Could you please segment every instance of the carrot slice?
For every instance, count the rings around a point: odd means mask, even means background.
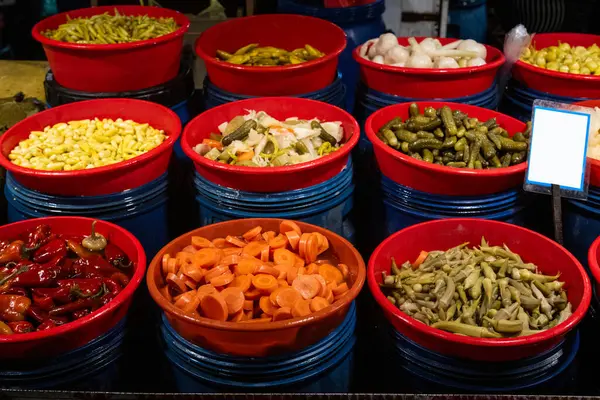
[[[293,231],[300,235],[302,234],[301,228],[293,221],[289,220],[283,220],[280,224],[280,233],[285,233],[291,231]]]
[[[249,241],[255,237],[255,236],[260,235],[262,231],[262,227],[260,226],[256,226],[248,231],[241,236],[248,241]]]
[[[190,278],[196,282],[200,282],[204,276],[206,270],[190,265],[186,264],[181,267],[181,271],[183,275]]]
[[[209,284],[207,284],[200,286],[196,291],[196,295],[199,299],[201,301],[204,296],[208,294],[218,293],[217,289],[213,286]]]
[[[278,279],[278,283],[279,287],[283,288],[288,287],[289,287],[289,286],[288,282],[284,279]]]
[[[288,268],[287,272],[287,276],[286,279],[289,285],[290,284],[291,285],[296,278],[297,277],[299,268],[293,267],[292,268]]]
[[[243,310],[248,311],[252,311],[254,308],[254,301],[250,300],[245,300],[243,306]]]
[[[195,247],[199,249],[206,248],[212,248],[216,246],[209,240],[203,237],[199,236],[192,236],[191,240],[191,244]]]
[[[261,297],[262,295],[262,293],[257,289],[252,289],[244,293],[247,300],[255,300]]]
[[[182,279],[185,285],[190,289],[195,290],[197,286],[197,282],[192,279],[188,277],[183,274],[181,274],[180,279]]]
[[[338,264],[338,268],[342,274],[344,280],[347,279],[347,278],[349,274],[349,269],[347,265],[345,264]]]
[[[273,268],[279,271],[279,275],[277,277],[278,280],[285,280],[287,277],[287,273],[289,269],[289,267],[280,265],[275,265]]]
[[[298,250],[300,258],[305,259],[305,254],[306,244],[308,240],[308,239],[311,235],[308,233],[303,233],[301,236],[298,247]]]
[[[192,291],[192,292],[194,296],[191,302],[190,302],[182,308],[183,311],[189,313],[197,313],[197,310],[200,305],[200,300],[196,295],[195,291]]]
[[[196,292],[193,290],[191,290],[177,297],[177,299],[174,303],[174,306],[183,310],[186,306],[194,301],[196,296]]]
[[[284,288],[283,290],[279,291],[276,297],[276,301],[279,306],[283,308],[286,307],[290,308],[298,301],[302,299],[301,295],[296,289],[289,287],[291,288]]]
[[[174,258],[170,257],[167,263],[167,272],[170,273],[177,274],[179,269],[178,266],[178,262],[176,258]]]
[[[280,287],[277,288],[279,289],[277,289],[271,293],[269,297],[271,302],[274,306],[278,306],[277,299],[277,295],[284,289]]]
[[[322,297],[324,297],[327,287],[327,283],[324,278],[320,275],[316,274],[311,275],[321,284],[321,289],[317,295],[317,296]]]
[[[251,281],[253,276],[250,274],[246,275],[240,275],[236,276],[229,286],[230,287],[234,287],[238,288],[243,292],[247,292],[250,288],[252,281]]]
[[[217,148],[215,149],[221,150],[223,149],[223,145],[220,141],[208,138],[204,138],[206,139],[203,139],[202,144],[204,144],[212,148]]]
[[[346,282],[343,282],[343,283],[337,286],[336,288],[332,289],[334,296],[339,296],[343,294],[349,290],[348,286]]]
[[[313,312],[317,312],[329,306],[330,304],[325,298],[316,296],[318,297],[311,299],[310,308]]]
[[[331,305],[334,301],[334,296],[330,287],[327,287],[325,290],[325,295],[320,297],[324,297]]]
[[[210,280],[210,284],[211,284],[216,287],[226,286],[227,285],[232,282],[234,278],[234,274],[230,272],[227,272],[211,279]]]
[[[230,287],[221,291],[220,293],[223,297],[228,307],[229,314],[234,314],[242,310],[244,304],[245,298],[243,293],[241,289],[236,287]]]
[[[317,274],[318,272],[318,265],[314,263],[312,263],[307,266],[306,265],[306,270],[307,274],[311,275],[313,274]]]
[[[286,236],[282,234],[279,234],[279,235],[272,239],[268,242],[269,246],[273,249],[284,248],[287,246],[288,241]]]
[[[219,265],[207,271],[204,277],[206,282],[210,282],[211,280],[212,279],[225,273],[230,271],[229,267],[225,265]]]
[[[271,302],[269,296],[264,296],[260,298],[259,303],[260,308],[264,313],[269,315],[270,316],[274,313],[275,309],[274,305]]]
[[[282,320],[291,319],[292,317],[291,307],[284,307],[275,310],[272,317],[273,321],[278,321]]]
[[[240,256],[241,255],[243,250],[242,248],[234,247],[230,247],[222,249],[223,257],[234,255]]]
[[[174,301],[173,300],[171,293],[168,286],[165,286],[161,288],[160,291],[165,298],[170,302]]]
[[[268,247],[267,243],[263,241],[253,241],[255,242],[251,242],[244,246],[242,253],[247,254],[253,257],[257,257],[261,255],[263,248]]]
[[[329,247],[329,242],[327,238],[323,235],[317,232],[313,233],[317,236],[319,240],[318,243],[318,253],[319,255],[326,251]]]
[[[298,268],[298,275],[304,275],[308,274],[306,273],[306,269],[305,267],[302,267]]]
[[[183,280],[179,278],[176,274],[172,273],[169,273],[166,277],[166,281],[168,286],[176,293],[183,293],[187,291],[187,288]]]
[[[276,278],[278,278],[280,274],[279,270],[269,265],[264,264],[266,265],[261,265],[256,269],[256,273],[259,274],[266,274],[274,276]]]
[[[265,313],[263,313],[260,315],[260,319],[267,319],[271,320],[272,319],[270,315]]]
[[[170,254],[167,253],[163,255],[161,262],[162,267],[162,271],[164,275],[168,274],[168,262],[171,257]]]
[[[269,293],[269,294],[278,288],[277,279],[271,275],[265,274],[256,274],[252,280],[252,282],[255,288],[262,292]]]
[[[291,248],[295,251],[297,250],[299,244],[300,238],[300,234],[299,234],[295,231],[291,230],[284,233],[287,238]]]
[[[424,262],[428,255],[428,252],[424,251],[421,251],[418,257],[412,265],[412,269],[415,270]]]
[[[185,247],[180,251],[187,253],[191,253],[192,254],[198,251],[196,247],[192,245],[189,245]]]
[[[226,248],[230,248],[232,245],[225,240],[225,238],[217,238],[212,240],[213,245],[217,248],[225,249]]]
[[[237,160],[235,161],[246,161],[250,160],[254,157],[254,153],[253,151],[250,151],[246,152],[242,152],[237,156]]]
[[[176,253],[175,257],[180,265],[187,264],[191,264],[193,259],[193,255],[192,253],[180,251],[181,252]]]
[[[239,322],[243,321],[246,317],[246,316],[243,310],[241,308],[240,310],[232,315],[230,315],[230,321],[233,322]]]
[[[321,289],[321,284],[313,276],[309,275],[298,275],[292,284],[292,287],[298,291],[302,296],[306,300],[311,299],[319,293]]]
[[[301,317],[306,316],[311,314],[310,304],[310,300],[306,300],[302,299],[296,302],[291,309],[293,318],[294,317]]]
[[[227,242],[239,247],[243,248],[246,244],[247,243],[243,241],[236,237],[232,236],[227,236],[225,239]]]
[[[219,262],[223,255],[222,250],[215,248],[202,248],[196,252],[193,256],[193,263],[196,267],[207,268],[211,267],[215,265]]]
[[[307,240],[306,242],[305,251],[305,257],[306,262],[310,263],[315,262],[318,256],[318,238],[315,234],[311,234]]]
[[[294,265],[295,268],[300,268],[305,266],[305,262],[304,259],[300,258],[301,257],[296,257],[296,261]]]
[[[278,248],[274,250],[273,255],[274,262],[278,265],[282,265],[287,267],[291,267],[295,265],[296,259],[296,255],[292,252],[286,249],[282,248]]]
[[[320,265],[318,270],[319,274],[324,278],[327,283],[335,282],[337,284],[343,283],[344,279],[341,271],[335,267],[329,264]]]
[[[262,233],[262,236],[266,242],[270,242],[270,240],[274,239],[277,235],[277,233],[273,231],[269,231]]]
[[[234,273],[237,275],[241,275],[254,274],[258,267],[262,265],[261,261],[257,259],[252,257],[253,258],[247,257],[249,258],[241,258],[238,263],[234,268]]]
[[[228,307],[223,296],[219,293],[212,293],[204,296],[201,301],[201,310],[205,317],[216,320],[221,321],[226,321],[229,314],[228,311]]]

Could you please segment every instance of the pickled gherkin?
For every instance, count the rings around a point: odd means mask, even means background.
[[[416,103],[412,103],[409,108],[409,115],[406,121],[397,116],[383,125],[377,133],[377,137],[387,145],[408,155],[419,160],[455,168],[487,169],[508,167],[526,161],[530,141],[529,124],[524,132],[516,132],[512,136],[498,124],[496,117],[481,121],[476,118],[469,117],[466,113],[458,110],[453,110],[448,106],[444,106],[437,110],[432,107],[427,107],[422,111]]]
[[[270,46],[261,47],[256,43],[252,43],[240,48],[231,53],[221,50],[217,50],[216,55],[219,60],[237,65],[258,66],[275,66],[294,65],[317,59],[323,57],[325,54],[308,44],[301,48],[290,51],[283,49]]]

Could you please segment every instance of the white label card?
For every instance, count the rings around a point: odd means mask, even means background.
[[[551,185],[559,185],[562,190],[581,192],[587,192],[586,177],[586,157],[591,116],[584,109],[578,110],[578,106],[571,110],[569,105],[564,105],[566,109],[534,105],[532,119],[532,128],[526,180],[525,185],[540,186],[550,189]]]

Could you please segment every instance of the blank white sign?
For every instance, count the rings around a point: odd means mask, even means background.
[[[548,186],[554,184],[566,189],[583,191],[584,186],[585,166],[590,120],[590,115],[580,112],[535,106],[533,113],[533,123],[526,183],[534,185]]]

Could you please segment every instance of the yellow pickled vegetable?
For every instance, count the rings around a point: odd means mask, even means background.
[[[146,123],[140,123],[129,120],[123,120],[97,119],[66,122],[45,127],[43,131],[32,131],[27,139],[23,140],[9,153],[9,158],[14,164],[27,168],[54,171],[66,171],[88,169],[109,165],[130,159],[145,153],[160,145],[166,138],[164,131],[153,128]]]
[[[572,46],[567,43],[561,43],[557,46],[550,46],[539,50],[531,46],[523,51],[520,59],[524,62],[545,69],[567,73],[585,75],[600,75],[600,47],[594,44],[586,48],[582,46]]]
[[[218,59],[230,63],[239,65],[260,66],[277,66],[293,64],[298,64],[323,57],[325,54],[313,47],[307,44],[304,48],[300,48],[290,51],[269,46],[265,47],[258,47],[258,44],[250,44],[237,50],[233,54],[222,50],[217,50],[216,54]]]

